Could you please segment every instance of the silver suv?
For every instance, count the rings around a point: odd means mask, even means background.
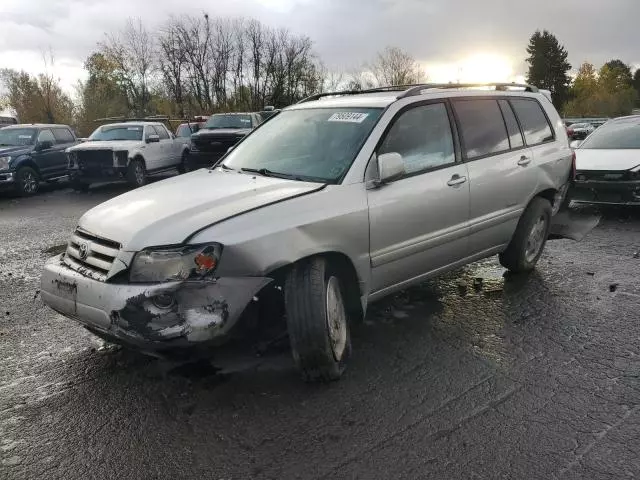
[[[288,108],[255,130],[211,169],[202,169],[129,192],[89,210],[80,220],[64,254],[50,259],[43,270],[41,295],[45,303],[103,338],[156,354],[175,349],[197,347],[208,349],[226,342],[247,325],[262,326],[277,317],[286,321],[293,358],[307,380],[333,380],[341,376],[351,352],[349,325],[364,316],[368,303],[449,270],[498,253],[503,267],[518,273],[533,269],[544,248],[552,216],[562,202],[572,168],[572,155],[563,123],[548,98],[529,85],[462,86],[430,84],[411,87],[388,87],[365,91],[316,95]]]

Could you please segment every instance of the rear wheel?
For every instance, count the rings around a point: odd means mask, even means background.
[[[293,358],[305,381],[330,381],[339,379],[345,370],[347,361],[351,353],[348,311],[345,300],[345,291],[340,275],[334,270],[326,259],[319,257],[295,266],[288,276],[285,285],[285,305],[288,329]]]
[[[537,196],[531,202],[524,212],[520,220],[515,233],[507,249],[499,255],[500,262],[504,267],[515,273],[530,271],[534,269],[543,251],[548,236],[551,220],[552,208],[548,200]]]
[[[40,178],[38,174],[34,169],[25,166],[18,169],[16,176],[16,189],[18,194],[22,196],[30,196],[35,194],[38,192],[40,185]]]
[[[147,180],[145,167],[144,163],[141,159],[137,158],[130,162],[127,174],[127,182],[134,187],[141,187],[145,185]]]

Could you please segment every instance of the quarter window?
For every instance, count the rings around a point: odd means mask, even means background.
[[[507,100],[499,100],[500,109],[501,109],[508,132],[510,145],[512,149],[522,147],[524,144],[521,131],[511,107]]]
[[[394,152],[402,155],[404,161],[406,174],[411,175],[442,166],[455,163],[454,145],[449,118],[446,107],[443,103],[439,103],[415,107],[401,114],[390,129],[377,154],[390,153]]]
[[[476,100],[467,100],[455,101],[453,105],[459,122],[466,158],[471,159],[509,150],[510,147],[504,120],[496,100],[488,99],[480,99]]]
[[[543,143],[554,139],[553,131],[540,105],[536,100],[520,99],[512,99],[511,103],[523,129],[526,141],[529,146]]]

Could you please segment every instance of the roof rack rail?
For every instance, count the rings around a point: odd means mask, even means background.
[[[396,98],[400,99],[412,96],[420,95],[423,90],[432,89],[445,89],[468,88],[491,87],[495,87],[495,90],[501,91],[505,91],[509,88],[524,88],[525,92],[538,93],[538,88],[529,84],[511,83],[501,83],[497,82],[495,83],[439,83],[415,85],[405,91]]]
[[[133,122],[156,121],[160,122],[165,121],[179,121],[176,119],[172,119],[168,116],[164,115],[153,115],[155,116],[139,117],[128,117],[122,116],[114,117],[98,118],[93,121],[97,123],[112,122]]]
[[[299,104],[317,100],[321,98],[332,96],[355,95],[361,94],[376,93],[399,91],[404,91],[412,87],[418,86],[420,84],[409,84],[405,85],[396,85],[370,88],[361,90],[350,90],[327,92],[312,95],[297,102]]]

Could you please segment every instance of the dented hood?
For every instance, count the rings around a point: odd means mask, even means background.
[[[576,156],[576,167],[577,171],[592,170],[622,171],[631,169],[640,165],[640,150],[636,149],[583,149],[579,148],[575,150]]]
[[[126,193],[97,206],[85,213],[79,222],[79,227],[95,235],[121,243],[124,250],[137,252],[145,247],[180,244],[195,232],[208,226],[247,211],[323,188],[323,184],[311,183],[249,175],[232,171],[228,172],[201,169],[197,171],[155,183]]]

